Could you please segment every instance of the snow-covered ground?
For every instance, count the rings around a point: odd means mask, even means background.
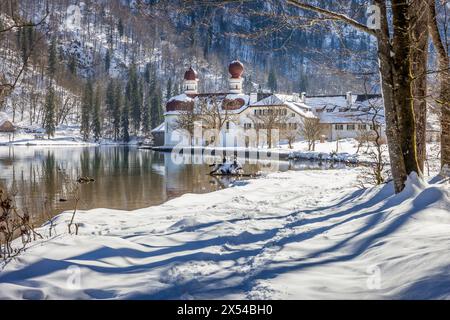
[[[113,141],[112,139],[101,139],[96,143],[93,138],[88,141],[83,141],[82,137],[79,131],[79,126],[75,125],[69,126],[64,125],[57,128],[55,136],[49,139],[44,133],[28,133],[24,130],[20,130],[14,133],[0,133],[0,145],[17,146],[66,146],[70,147],[75,146],[88,146],[111,145],[124,144],[122,143]],[[137,139],[132,138],[128,145],[134,145],[138,143]]]
[[[67,235],[67,223],[72,213],[68,212],[55,218],[57,236],[33,243],[26,251],[2,267],[0,274],[0,298],[49,299],[65,298],[124,299],[129,298],[162,299],[240,298],[249,299],[337,298],[344,299],[367,298],[431,299],[450,298],[450,216],[449,183],[433,179],[427,183],[412,176],[402,194],[394,195],[391,185],[362,190],[355,187],[360,168],[338,170],[274,173],[260,179],[237,183],[234,187],[201,196],[189,194],[155,207],[129,212],[100,209],[77,213],[76,220],[80,225],[80,235]],[[48,225],[38,231],[47,235]]]

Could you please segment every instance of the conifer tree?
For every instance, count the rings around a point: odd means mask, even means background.
[[[298,88],[299,92],[307,92],[308,90],[308,79],[305,72],[303,67],[301,67],[299,75],[299,79]]]
[[[114,139],[116,140],[118,139],[120,135],[121,119],[121,110],[123,103],[122,87],[118,82],[115,87],[116,88],[115,95],[114,103],[113,116],[113,125]]]
[[[109,73],[110,68],[111,64],[111,58],[109,49],[106,53],[105,58],[105,72],[108,73]]]
[[[118,29],[119,36],[122,38],[124,34],[124,27],[122,19],[120,18],[119,20],[117,29]]]
[[[88,78],[83,94],[81,121],[80,133],[81,133],[84,141],[88,141],[90,134],[90,121],[91,111],[93,108],[93,87],[92,80]]]
[[[95,92],[92,117],[92,126],[93,134],[95,141],[98,141],[101,137],[101,129],[102,131],[101,122],[101,117],[100,113],[101,105],[101,90],[99,86],[97,86]]]
[[[124,142],[128,142],[130,141],[129,130],[129,112],[130,104],[128,99],[125,99],[124,105],[121,117],[121,127],[122,139]]]
[[[172,78],[170,77],[168,80],[167,84],[166,95],[166,100],[169,100],[172,96],[172,86],[173,86],[172,82]]]
[[[54,78],[55,75],[57,70],[57,61],[56,42],[56,38],[52,38],[51,43],[49,49],[48,68],[48,73],[51,78]]]
[[[161,89],[159,87],[155,87],[153,94],[151,98],[151,127],[152,129],[157,127],[161,123],[162,119],[162,111],[161,107],[162,99]]]
[[[130,68],[129,75],[129,79],[127,89],[127,99],[129,100],[131,109],[130,109],[133,128],[136,135],[139,133],[141,124],[141,114],[142,98],[142,94],[137,73],[135,64],[133,63]]]
[[[76,76],[77,72],[77,61],[75,55],[71,55],[69,58],[68,65],[69,72],[74,76]]]
[[[49,139],[54,136],[55,132],[55,121],[56,123],[55,116],[55,111],[56,107],[55,98],[55,92],[53,87],[53,83],[51,82],[48,87],[45,101],[44,112],[44,128],[47,135]]]
[[[276,92],[278,90],[278,86],[276,74],[274,69],[272,68],[269,73],[268,82],[268,87],[272,93]]]
[[[151,102],[152,100],[150,95],[147,95],[147,97],[145,103],[143,104],[142,121],[142,128],[143,132],[146,136],[150,133],[151,129]]]
[[[116,95],[115,90],[116,92],[116,87],[115,82],[114,80],[110,80],[107,87],[105,97],[106,112],[107,116],[108,122],[112,124],[113,120],[113,116],[116,103],[115,101]]]

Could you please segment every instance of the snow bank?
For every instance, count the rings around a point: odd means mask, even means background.
[[[204,195],[188,194],[159,206],[130,212],[99,209],[78,213],[75,221],[81,224],[79,237],[65,234],[72,213],[68,212],[55,218],[57,236],[34,243],[25,252],[5,266],[0,273],[0,298],[19,299],[128,299],[132,298],[161,299],[243,298],[248,299],[292,299],[296,298],[343,299],[370,298],[429,299],[450,298],[450,255],[447,250],[450,243],[450,220],[449,183],[435,179],[427,184],[415,176],[411,176],[403,193],[394,196],[391,184],[362,191],[355,186],[359,169],[276,173],[235,187]],[[46,235],[48,226],[43,226],[38,232]]]

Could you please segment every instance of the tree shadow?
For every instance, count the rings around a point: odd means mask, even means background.
[[[438,200],[442,195],[438,188],[429,188],[423,191],[412,201],[409,209],[405,212],[392,214],[394,207],[411,198],[410,192],[394,196],[392,186],[387,185],[372,194],[360,189],[330,206],[321,207],[314,210],[296,211],[282,217],[265,217],[246,219],[231,219],[224,221],[216,221],[182,229],[164,236],[173,235],[177,233],[199,231],[223,223],[236,223],[246,220],[260,220],[283,219],[303,213],[306,218],[288,222],[280,227],[268,229],[258,233],[243,232],[237,235],[223,236],[186,242],[177,245],[164,247],[151,247],[135,243],[138,248],[111,248],[106,246],[63,260],[42,259],[21,269],[0,273],[0,283],[18,283],[25,285],[36,286],[35,279],[74,265],[104,274],[139,274],[155,268],[166,268],[191,262],[208,261],[219,263],[227,261],[232,262],[231,266],[183,282],[169,283],[166,287],[158,289],[148,288],[149,293],[141,292],[131,293],[125,297],[131,299],[178,299],[188,294],[196,298],[219,298],[225,295],[242,293],[251,288],[255,280],[267,280],[289,272],[298,272],[312,267],[329,265],[333,263],[351,260],[363,254],[381,239],[394,233],[419,211]],[[357,220],[363,221],[361,226],[336,243],[324,248],[320,248],[306,256],[296,260],[270,262],[249,273],[244,267],[248,261],[262,253],[269,247],[281,248],[292,243],[298,243]],[[450,284],[443,276],[448,276],[448,269],[446,273],[440,273],[433,277],[422,279],[411,285],[408,290],[398,296],[402,298],[411,298],[419,294],[420,282],[426,287],[435,285],[441,281],[449,288]],[[151,259],[151,262],[120,267],[112,265],[87,264],[84,262],[110,259],[116,257],[127,259]],[[311,229],[278,238],[280,231],[287,229],[293,229],[304,225]],[[111,291],[93,290],[94,298],[110,297]],[[206,252],[206,248],[217,246],[227,249],[219,253]],[[312,214],[318,214],[319,216],[308,217]],[[445,289],[440,287],[437,294]],[[334,253],[331,258],[328,253]]]

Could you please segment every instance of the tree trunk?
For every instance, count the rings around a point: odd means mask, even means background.
[[[402,154],[403,154],[406,172],[408,175],[413,172],[420,173],[417,157],[416,138],[416,132],[414,114],[411,68],[411,47],[413,46],[409,30],[410,21],[409,10],[409,3],[403,0],[392,0],[393,26],[393,30],[394,76],[394,102],[396,106],[399,122],[399,133],[401,141]]]
[[[441,106],[441,164],[443,169],[450,167],[450,69],[449,58],[442,38],[439,32],[436,17],[436,10],[434,1],[430,1],[430,7],[429,5],[430,12],[429,27],[432,40],[437,52],[439,61],[439,66],[440,92],[438,102]]]
[[[391,171],[394,183],[394,188],[397,193],[403,190],[407,176],[400,140],[397,113],[394,101],[394,68],[392,63],[391,52],[392,48],[390,42],[389,27],[386,6],[384,0],[375,0],[375,4],[379,6],[381,14],[381,28],[377,31],[378,53],[379,57],[380,73],[385,112],[386,131],[391,167]]]
[[[414,113],[416,124],[416,133],[417,155],[419,169],[423,172],[424,168],[424,164],[426,157],[426,136],[427,114],[427,105],[426,101],[427,91],[427,79],[428,45],[429,33],[427,28],[423,26],[428,25],[429,13],[429,8],[428,3],[431,0],[416,0],[411,3],[410,10],[410,16],[415,18],[411,18],[411,37],[412,43],[411,52],[411,56],[413,83],[413,99]]]

